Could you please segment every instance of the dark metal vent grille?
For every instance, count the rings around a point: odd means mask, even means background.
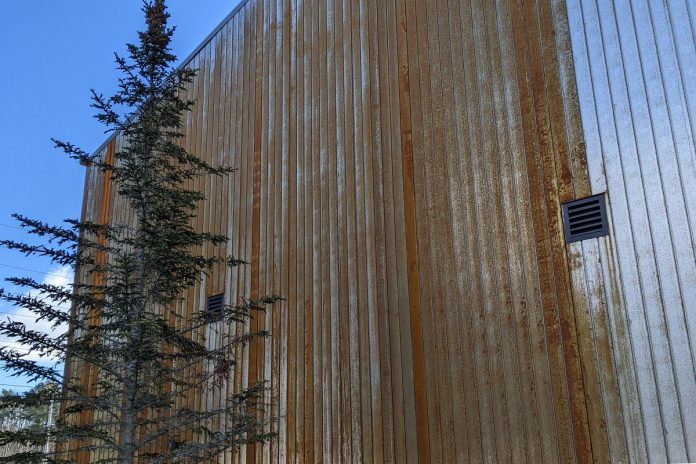
[[[208,320],[213,321],[217,321],[221,320],[223,316],[224,304],[224,293],[208,296],[207,300],[206,315]]]
[[[606,211],[605,194],[601,194],[582,199],[576,200],[563,204],[563,216],[566,239],[567,243],[570,243],[592,238],[600,237],[608,234],[608,223]]]

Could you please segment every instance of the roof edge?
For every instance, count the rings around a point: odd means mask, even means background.
[[[187,66],[200,51],[211,42],[211,41],[225,26],[240,10],[250,2],[250,0],[241,0],[239,4],[214,28],[212,32],[208,34],[198,46],[189,54],[186,57],[175,69],[181,69]],[[120,131],[116,131],[109,136],[97,149],[92,152],[92,156],[95,156],[105,149],[109,143],[119,135]]]

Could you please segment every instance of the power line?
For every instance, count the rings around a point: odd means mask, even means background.
[[[0,312],[0,315],[5,315],[11,317],[21,317],[34,320],[37,320],[42,317],[38,315],[33,315],[19,314],[8,312]],[[52,309],[58,310],[62,310],[66,311],[70,308],[59,307],[55,306],[51,306]]]
[[[48,272],[44,272],[32,269],[14,266],[6,264],[0,263],[0,266],[30,272],[46,275],[64,278],[67,276],[52,273]]]
[[[16,317],[21,317],[35,319],[39,317],[40,316],[34,316],[19,314],[17,314],[9,312],[0,312],[0,315],[6,315]]]

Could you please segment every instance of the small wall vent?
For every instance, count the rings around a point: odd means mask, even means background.
[[[219,321],[223,319],[224,305],[224,293],[208,296],[207,300],[206,313],[206,319],[211,322]]]
[[[571,243],[592,238],[608,235],[608,223],[606,210],[605,193],[572,201],[562,205],[566,242]]]

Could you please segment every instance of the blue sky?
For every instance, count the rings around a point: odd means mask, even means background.
[[[52,148],[51,137],[71,142],[88,151],[96,149],[105,138],[104,130],[92,116],[89,97],[90,87],[109,96],[115,88],[117,75],[113,61],[113,52],[123,53],[126,42],[136,42],[137,32],[143,25],[139,0],[116,0],[106,1],[84,0],[55,1],[51,0],[24,0],[3,3],[0,18],[0,48],[3,64],[0,72],[0,166],[0,238],[22,238],[22,231],[7,226],[15,225],[10,215],[15,212],[56,224],[66,218],[77,218],[80,213],[84,179],[84,168]],[[211,32],[237,4],[240,0],[169,0],[170,20],[178,28],[173,41],[174,51],[182,60]],[[0,248],[0,287],[11,288],[4,281],[4,277],[24,275],[40,279],[65,280],[69,270],[50,265],[46,260],[24,257]],[[0,372],[0,388],[24,389],[26,379],[8,377],[7,373]],[[17,310],[0,303],[0,318]],[[21,316],[23,322],[32,322],[27,317]]]

